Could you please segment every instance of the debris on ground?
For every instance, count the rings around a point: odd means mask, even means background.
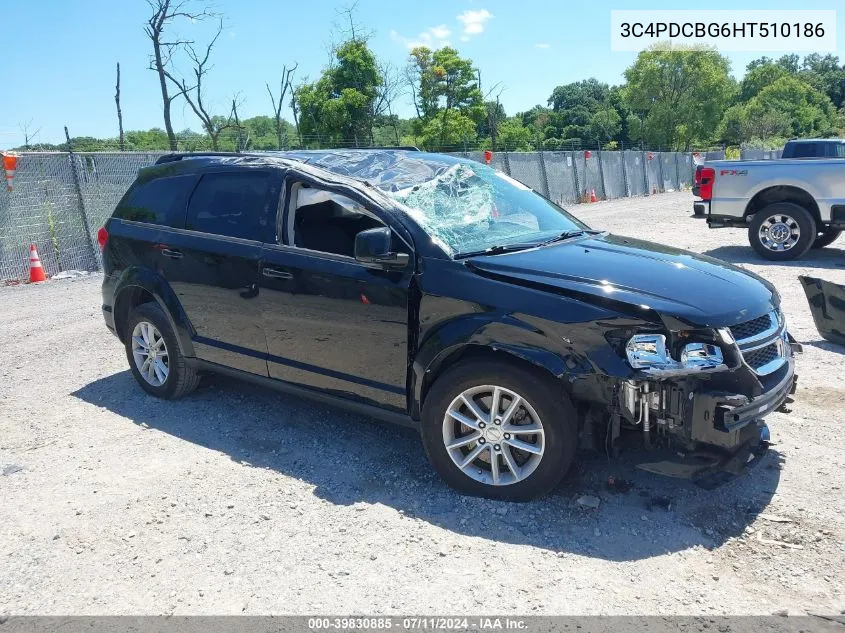
[[[599,498],[595,496],[589,495],[582,495],[577,499],[577,503],[580,505],[588,508],[595,509],[599,507],[601,502]]]

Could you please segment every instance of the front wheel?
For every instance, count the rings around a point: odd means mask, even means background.
[[[754,216],[748,230],[749,242],[756,252],[764,258],[775,261],[786,261],[796,259],[804,255],[811,247],[816,239],[817,233],[815,221],[806,209],[796,204],[785,202],[780,202],[769,205],[758,211]]]
[[[458,364],[448,370],[435,382],[425,400],[422,412],[422,437],[427,454],[435,469],[448,484],[462,493],[496,499],[522,501],[547,493],[557,485],[569,469],[574,458],[577,439],[576,413],[562,389],[554,380],[518,366],[498,361],[471,361]]]
[[[839,236],[843,229],[827,228],[822,228],[819,232],[812,246],[813,249],[823,248],[833,243]]]

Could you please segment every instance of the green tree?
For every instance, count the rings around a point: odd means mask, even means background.
[[[817,90],[827,95],[837,109],[845,105],[845,68],[840,65],[838,57],[829,54],[822,56],[816,53],[805,56],[799,76]]]
[[[718,124],[735,90],[734,82],[729,75],[730,65],[729,60],[714,49],[685,49],[663,50],[650,49],[640,53],[635,61],[625,72],[627,83],[625,98],[628,107],[643,120],[643,138],[649,145],[688,149],[695,142],[706,142],[715,136]]]
[[[342,44],[335,52],[336,63],[324,70],[320,79],[313,83],[303,83],[294,92],[299,112],[299,123],[304,136],[317,136],[324,142],[335,144],[351,141],[357,144],[372,142],[375,116],[374,105],[382,80],[375,57],[364,40],[352,39]]]
[[[468,138],[475,142],[477,135],[477,128],[485,118],[486,112],[481,92],[478,86],[477,74],[470,59],[460,57],[458,51],[450,47],[444,47],[433,52],[425,47],[417,47],[410,52],[407,75],[418,117],[417,129],[427,148],[439,148],[462,143]],[[467,121],[477,127],[472,133],[468,132]],[[440,136],[432,135],[436,129]]]

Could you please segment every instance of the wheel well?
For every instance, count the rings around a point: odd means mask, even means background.
[[[123,289],[118,296],[114,308],[114,317],[116,333],[121,341],[125,342],[123,339],[126,322],[131,311],[138,306],[145,303],[156,302],[155,298],[150,292],[139,286],[130,286]]]
[[[560,380],[550,371],[542,366],[505,351],[497,350],[483,345],[471,344],[462,347],[452,352],[439,363],[436,369],[426,374],[421,391],[420,410],[431,387],[442,373],[457,363],[472,360],[486,360],[503,361],[522,368],[532,373],[542,380],[551,380],[564,387],[565,381]]]
[[[768,205],[778,202],[790,202],[798,205],[804,208],[811,214],[818,225],[821,221],[819,209],[815,199],[808,193],[801,188],[789,186],[773,186],[760,191],[753,197],[747,206],[743,217],[747,218]]]

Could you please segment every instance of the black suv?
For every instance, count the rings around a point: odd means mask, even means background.
[[[104,261],[103,308],[106,323],[125,346],[130,368],[141,387],[154,396],[174,399],[191,391],[206,370],[248,379],[418,428],[432,464],[447,482],[465,493],[522,500],[551,490],[567,472],[578,449],[618,450],[622,436],[694,456],[702,472],[737,471],[764,448],[768,431],[760,418],[783,405],[795,386],[793,348],[774,287],[754,275],[709,257],[596,231],[510,177],[470,160],[405,150],[347,150],[248,155],[168,155],[140,173],[98,236]]]

